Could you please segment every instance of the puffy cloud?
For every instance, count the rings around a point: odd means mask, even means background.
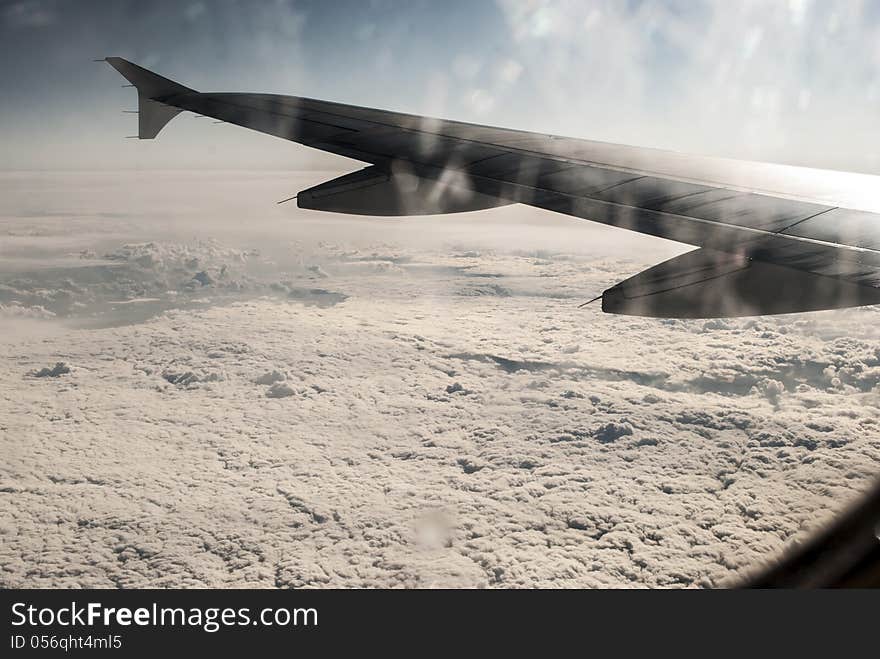
[[[778,406],[781,396],[785,391],[785,385],[781,381],[767,378],[760,381],[752,387],[752,391],[760,394],[766,397],[774,406]]]
[[[282,383],[273,383],[266,392],[266,396],[269,398],[281,398],[293,396],[296,392],[294,389],[287,385]]]
[[[52,368],[46,367],[32,373],[33,376],[38,378],[47,377],[58,377],[62,375],[70,373],[70,368],[63,362],[57,362]]]
[[[254,384],[271,385],[283,381],[287,378],[285,375],[274,369],[273,371],[267,372],[254,380]]]
[[[612,421],[604,424],[594,431],[594,435],[598,441],[604,444],[614,442],[622,437],[632,435],[633,431],[632,425],[626,422],[620,423]]]
[[[36,319],[49,319],[55,317],[55,314],[39,305],[26,307],[16,302],[6,305],[0,304],[0,318],[11,319],[27,318]]]

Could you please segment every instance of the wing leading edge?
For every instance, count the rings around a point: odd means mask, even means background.
[[[410,215],[460,212],[520,203],[701,247],[649,269],[603,292],[602,306],[605,312],[661,317],[719,317],[812,311],[880,303],[880,213],[850,202],[857,198],[839,186],[841,174],[774,165],[729,161],[448,121],[298,97],[263,94],[200,93],[120,58],[106,60],[138,89],[140,139],[151,139],[180,111],[190,111],[373,165],[302,192],[296,197],[299,207],[365,215]],[[851,175],[862,187],[876,178]]]

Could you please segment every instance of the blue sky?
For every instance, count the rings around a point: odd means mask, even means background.
[[[122,139],[133,132],[134,118],[120,111],[134,106],[134,94],[110,67],[90,60],[109,55],[123,56],[202,91],[260,91],[301,95],[524,129],[702,153],[880,173],[880,3],[866,0],[683,0],[409,1],[316,2],[301,0],[168,2],[41,0],[0,2],[0,140],[0,169],[231,168],[345,168],[346,163],[276,139],[183,116],[175,120],[153,144]]]

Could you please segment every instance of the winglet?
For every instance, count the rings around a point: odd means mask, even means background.
[[[153,139],[170,120],[179,113],[181,109],[164,103],[168,98],[185,94],[197,93],[196,91],[159,75],[119,57],[108,57],[104,59],[118,71],[138,90],[138,105],[139,123],[138,138],[143,139]]]

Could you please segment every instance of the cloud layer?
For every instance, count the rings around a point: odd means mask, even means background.
[[[279,226],[277,254],[254,246],[260,227],[210,242],[203,226],[186,242],[162,234],[144,243],[116,235],[94,255],[115,263],[106,279],[95,278],[92,262],[70,270],[73,306],[44,319],[47,297],[37,290],[62,290],[50,260],[25,279],[20,272],[3,274],[0,283],[30,296],[3,303],[14,311],[1,322],[63,329],[10,334],[1,343],[0,427],[2,431],[0,581],[4,587],[453,586],[526,587],[708,586],[731,583],[816,528],[870,485],[880,454],[877,425],[880,372],[876,309],[728,321],[666,321],[610,316],[577,303],[659,258],[622,240],[630,259],[608,258],[603,235],[583,225],[540,224],[550,215],[512,209],[425,221],[410,233],[407,223],[390,223],[354,240],[362,220],[292,212],[300,246]],[[102,305],[76,307],[76,301],[113,298],[125,310],[160,300],[153,312],[102,323]],[[37,231],[19,251],[57,248],[59,219],[31,218]],[[333,242],[323,239],[325,222],[336,222]],[[425,227],[441,237],[425,243]],[[191,284],[198,271],[210,278]]]

